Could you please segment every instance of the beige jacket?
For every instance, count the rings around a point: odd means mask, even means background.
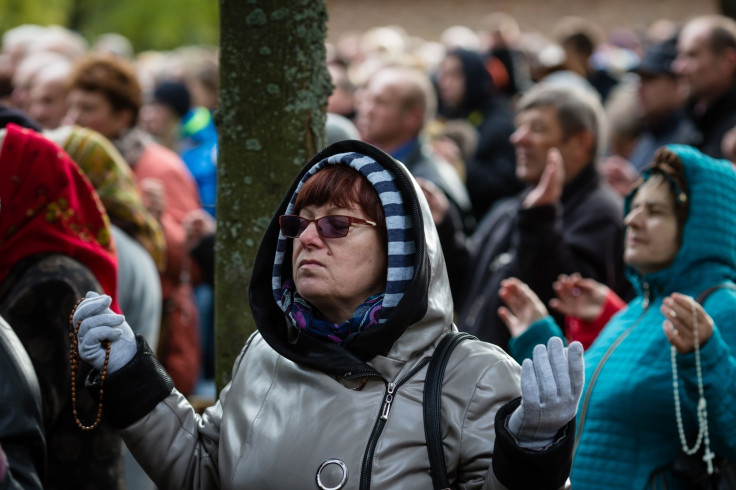
[[[422,215],[414,227],[425,246],[418,249],[416,281],[423,282],[416,308],[422,310],[385,352],[364,361],[343,353],[338,363],[329,353],[300,353],[298,345],[306,339],[293,333],[276,338],[271,327],[286,329],[281,311],[268,305],[270,282],[267,271],[255,270],[251,288],[251,303],[260,331],[249,339],[233,369],[232,380],[221,393],[218,402],[201,416],[195,414],[184,397],[174,390],[148,413],[122,431],[127,446],[161,489],[318,489],[318,477],[324,488],[367,489],[423,489],[432,487],[423,422],[422,401],[427,362],[439,340],[456,327],[452,324],[453,306],[444,261],[430,211],[419,187],[400,164],[387,157],[380,163],[407,177],[402,197]],[[491,489],[524,488],[517,478],[519,472],[492,467],[497,431],[494,416],[503,405],[520,396],[520,366],[500,348],[480,341],[465,341],[456,348],[445,371],[442,401],[442,428],[445,456],[450,477],[458,489]],[[495,452],[504,451],[504,461],[519,461],[527,452],[517,447],[496,447]],[[267,237],[258,254],[270,271],[273,253]],[[530,467],[527,460],[520,465],[527,472],[545,472],[544,467]],[[339,362],[359,368],[340,371]],[[411,299],[417,288],[409,287],[406,299]],[[321,358],[332,360],[319,369]],[[542,461],[537,451],[531,460]],[[265,236],[275,233],[272,225]]]

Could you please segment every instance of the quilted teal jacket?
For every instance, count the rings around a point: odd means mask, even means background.
[[[586,382],[578,413],[578,429],[571,480],[573,489],[677,489],[686,488],[667,469],[680,446],[675,416],[670,346],[661,328],[664,317],[659,311],[663,298],[676,291],[694,297],[711,286],[733,281],[736,276],[736,173],[731,162],[712,159],[689,147],[673,145],[668,147],[679,155],[684,165],[689,189],[689,216],[684,229],[682,245],[672,265],[666,269],[643,276],[627,271],[638,294],[628,305],[611,319],[585,354]],[[713,337],[701,348],[701,359],[712,449],[720,456],[736,459],[736,292],[722,287],[709,295],[704,306],[716,325]],[[698,399],[694,353],[677,356],[683,417],[686,433],[693,437],[697,432],[695,405]],[[562,335],[558,327],[547,317],[531,326],[529,330],[511,344],[512,354],[520,361],[534,344],[545,342],[550,335]],[[627,212],[630,204],[629,198],[624,205]]]

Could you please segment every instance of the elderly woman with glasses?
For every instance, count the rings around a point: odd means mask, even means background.
[[[249,338],[217,403],[198,416],[175,388],[141,338],[135,338],[123,317],[107,310],[108,298],[91,293],[72,317],[79,328],[79,355],[97,369],[87,381],[92,389],[100,387],[99,371],[105,370],[105,340],[111,341],[104,391],[104,415],[120,429],[130,450],[161,489],[268,488],[379,489],[433,488],[432,468],[424,426],[423,398],[429,360],[442,339],[457,332],[452,322],[453,308],[443,256],[427,202],[416,182],[404,166],[376,148],[358,141],[344,141],[325,148],[302,169],[278,209],[260,245],[250,285],[250,304],[259,330]],[[565,349],[558,338],[538,349],[522,368],[498,347],[472,339],[457,345],[445,368],[438,422],[448,487],[471,489],[562,488],[569,473],[575,412],[582,385],[582,347],[576,343]]]

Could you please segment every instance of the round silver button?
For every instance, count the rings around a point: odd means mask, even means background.
[[[338,490],[344,487],[348,479],[348,469],[345,463],[338,459],[329,459],[322,463],[319,468],[316,476],[317,486],[322,490]],[[323,482],[323,471],[331,465],[335,465],[339,467],[342,473],[341,481],[336,486],[328,487]],[[334,472],[330,471],[330,472],[334,474]],[[332,470],[332,468],[328,469]]]

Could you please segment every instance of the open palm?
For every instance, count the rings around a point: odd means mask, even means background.
[[[569,275],[560,275],[553,285],[557,298],[551,299],[549,303],[552,308],[565,315],[574,317],[584,321],[594,321],[602,313],[609,290],[608,286],[591,279],[583,278],[577,273]]]
[[[545,306],[539,298],[531,289],[528,285],[514,277],[502,280],[499,295],[506,305],[499,307],[498,312],[499,316],[508,328],[513,338],[523,334],[531,325],[549,314]]]

